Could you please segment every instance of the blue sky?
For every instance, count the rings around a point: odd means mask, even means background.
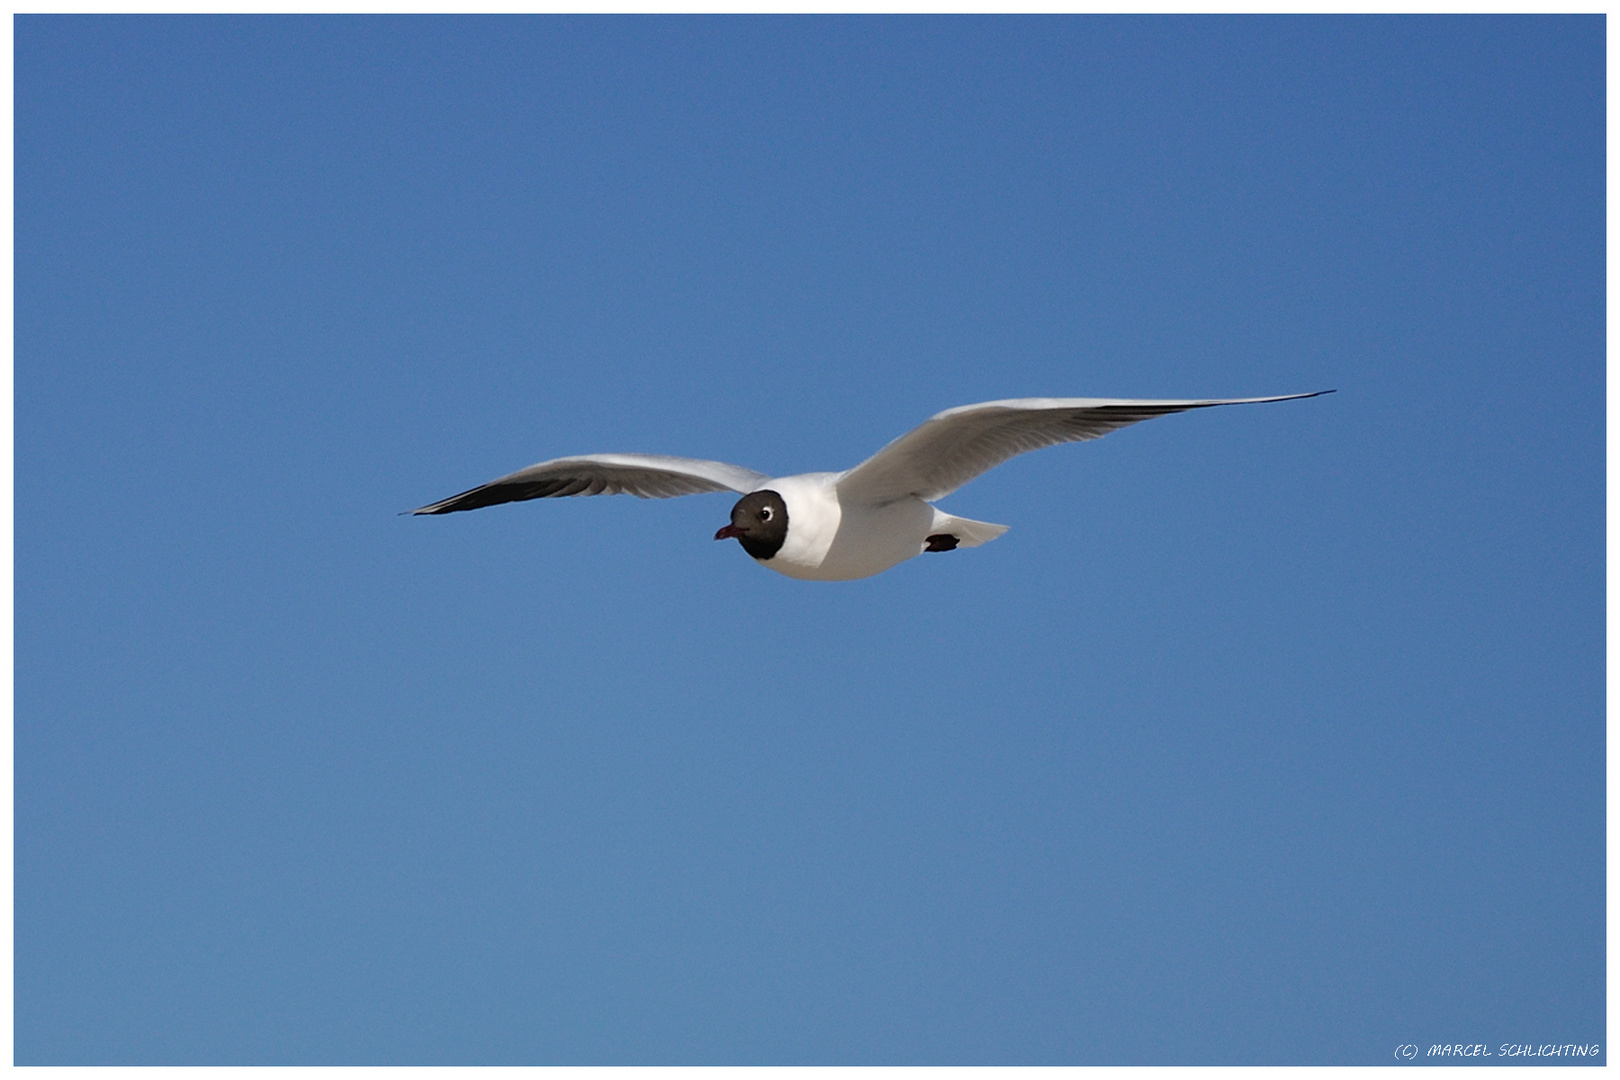
[[[1601,19],[20,19],[15,24],[15,1052],[18,1063],[1385,1063],[1401,1043],[1604,1043],[1604,25]],[[839,585],[788,581],[711,538],[732,499],[571,498],[422,520],[397,514],[536,461],[578,452],[631,451],[717,458],[775,474],[846,468],[941,408],[1011,396],[1242,397],[1333,388],[1329,398],[1176,416],[1013,460],[943,502],[953,513],[1012,525],[997,542]]]

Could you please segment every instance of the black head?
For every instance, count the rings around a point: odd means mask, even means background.
[[[778,552],[785,542],[788,526],[788,513],[784,500],[776,491],[762,490],[746,495],[734,505],[731,514],[731,524],[719,530],[715,536],[716,540],[736,537],[747,554],[758,560],[768,560]]]

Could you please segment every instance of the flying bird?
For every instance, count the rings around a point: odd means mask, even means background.
[[[983,473],[1018,454],[1062,443],[1093,439],[1142,420],[1200,408],[1302,399],[1334,392],[1330,390],[1273,397],[1215,400],[1156,400],[1026,398],[967,405],[942,411],[848,471],[804,474],[776,478],[739,466],[708,460],[640,454],[600,454],[547,460],[414,511],[418,515],[436,515],[537,498],[626,493],[648,499],[727,490],[742,494],[715,540],[733,538],[759,563],[794,579],[827,581],[873,576],[917,555],[979,546],[1002,535],[1009,527],[952,516],[932,504]]]

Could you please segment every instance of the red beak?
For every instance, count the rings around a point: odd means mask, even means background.
[[[714,539],[719,540],[738,537],[742,536],[742,530],[738,529],[735,525],[727,525],[716,532]]]

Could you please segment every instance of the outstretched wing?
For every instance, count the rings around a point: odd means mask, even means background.
[[[941,412],[843,475],[837,486],[840,498],[880,503],[912,495],[929,501],[943,497],[984,472],[1021,453],[1061,443],[1093,439],[1138,421],[1189,410],[1224,405],[1281,401],[1318,396],[1332,390],[1312,393],[1245,399],[1162,401],[1156,400],[1030,398],[996,401],[958,407]]]
[[[720,462],[666,456],[631,454],[602,454],[555,459],[537,464],[414,511],[416,515],[448,513],[537,498],[626,493],[643,498],[661,498],[725,490],[749,492],[770,478],[763,473]]]

